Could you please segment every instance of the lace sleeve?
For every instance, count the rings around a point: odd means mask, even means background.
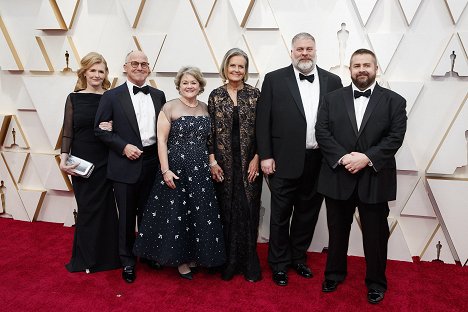
[[[67,98],[65,106],[64,119],[62,129],[62,136],[61,153],[70,153],[71,148],[73,140],[73,106],[71,101],[70,94]]]

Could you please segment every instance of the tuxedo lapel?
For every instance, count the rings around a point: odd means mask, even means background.
[[[302,101],[299,89],[292,65],[288,67],[288,75],[285,77],[286,83],[300,112],[302,116],[306,119]]]
[[[354,103],[351,85],[350,86],[343,88],[343,93],[342,93],[347,113],[348,113],[349,118],[352,125],[353,130],[356,135],[358,134],[357,122],[356,119]],[[362,125],[361,128],[362,130]]]
[[[360,135],[362,132],[371,115],[378,103],[383,93],[383,88],[381,88],[376,82],[376,84],[372,93],[365,111],[358,135]]]
[[[328,93],[328,75],[326,75],[322,69],[317,66],[317,74],[319,77],[320,88],[319,101],[319,108],[320,108],[322,101],[323,97]]]
[[[132,101],[126,83],[124,83],[121,87],[123,88],[122,89],[118,96],[119,96],[119,101],[123,109],[131,127],[136,134],[140,137],[140,133],[136,116]]]

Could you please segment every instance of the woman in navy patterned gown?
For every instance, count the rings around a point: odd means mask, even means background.
[[[192,67],[182,67],[175,78],[176,87],[179,91],[180,97],[166,103],[159,114],[157,123],[158,151],[161,167],[146,206],[137,238],[134,247],[135,254],[144,258],[155,260],[166,266],[177,266],[181,277],[192,279],[191,266],[216,267],[223,265],[225,261],[225,251],[222,227],[215,193],[209,167],[207,141],[210,130],[210,119],[206,104],[197,100],[197,96],[202,92],[206,83],[199,69]]]

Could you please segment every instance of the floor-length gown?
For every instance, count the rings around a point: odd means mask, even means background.
[[[108,152],[107,147],[94,136],[94,119],[101,95],[92,93],[71,93],[66,101],[61,152],[69,153],[93,163],[96,167],[88,179],[72,175],[72,182],[78,209],[71,261],[66,266],[68,271],[73,272],[89,270],[91,272],[114,269],[121,267],[118,251],[118,220],[112,185],[106,178],[106,169]]]
[[[199,102],[198,106],[194,108],[187,107],[180,100],[176,99],[165,104],[162,111],[171,122],[171,128],[167,144],[169,168],[180,179],[175,179],[176,189],[170,189],[164,181],[160,170],[158,174],[153,188],[145,208],[141,225],[134,247],[134,253],[144,258],[156,260],[161,264],[167,266],[176,266],[186,263],[195,262],[198,266],[209,267],[218,267],[225,263],[225,249],[221,222],[215,193],[210,173],[207,146],[207,140],[210,130],[210,118],[207,112],[206,104]]]

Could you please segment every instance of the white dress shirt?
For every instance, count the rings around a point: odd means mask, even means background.
[[[300,80],[299,75],[300,72],[293,66],[295,74],[301,97],[306,118],[307,128],[305,146],[306,144],[306,149],[314,149],[318,148],[318,144],[315,137],[315,125],[317,117],[318,108],[320,96],[320,84],[319,79],[316,66],[309,75],[314,74],[314,79],[313,84],[306,80]]]
[[[133,105],[139,129],[141,140],[143,146],[148,146],[152,145],[156,143],[156,119],[154,105],[150,94],[145,94],[142,92],[138,92],[137,94],[133,94],[133,87],[136,85],[127,80],[127,85]],[[144,87],[142,86],[137,86],[138,87]]]
[[[354,91],[356,90],[360,92],[364,92],[370,89],[371,93],[371,96],[376,83],[374,80],[374,83],[368,88],[362,91],[360,90],[352,83],[352,87],[354,103],[354,104],[357,126],[358,131],[359,131],[363,118],[365,112],[370,98],[370,96],[368,97],[362,96],[356,99],[354,97]]]

